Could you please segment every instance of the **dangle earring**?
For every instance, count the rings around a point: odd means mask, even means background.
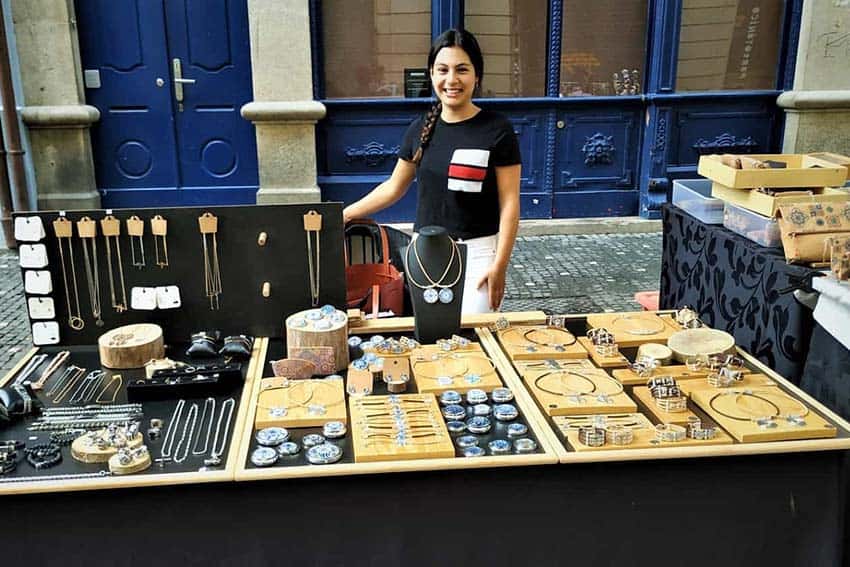
[[[154,236],[156,263],[159,268],[164,268],[169,266],[167,243],[167,220],[159,215],[155,215],[151,220],[151,231]]]
[[[101,308],[98,265],[96,241],[97,223],[85,215],[77,224],[78,233],[83,247],[85,271],[92,315],[97,326],[103,326],[104,323],[101,317]]]
[[[68,317],[68,324],[71,329],[79,331],[83,329],[85,324],[81,316],[81,312],[72,241],[73,225],[66,217],[61,217],[53,222],[53,225],[56,236],[59,249],[62,272]],[[70,271],[73,288],[75,310],[72,310],[71,293],[71,288],[68,282],[68,272],[64,249],[67,247],[70,264]]]
[[[200,231],[202,235],[204,256],[205,289],[206,294],[210,301],[210,310],[219,310],[219,297],[222,292],[222,288],[219,259],[217,243],[217,217],[206,211],[202,216],[198,218]],[[207,235],[212,235],[209,239]]]
[[[143,269],[146,264],[143,238],[144,230],[144,222],[138,216],[133,215],[126,221],[129,240],[130,240],[131,256],[132,265],[139,269]],[[137,259],[137,254],[137,244],[140,254]]]
[[[121,313],[127,310],[126,288],[125,284],[122,259],[120,247],[120,221],[110,214],[100,221],[102,233],[105,239],[110,291],[112,306],[116,312]],[[113,268],[112,251],[113,243],[115,248],[119,278],[121,297],[121,301],[118,301],[116,290],[116,283]]]

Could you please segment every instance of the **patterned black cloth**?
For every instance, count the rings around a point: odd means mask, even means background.
[[[787,264],[781,251],[760,246],[720,226],[708,225],[668,203],[662,207],[663,229],[663,253],[659,304],[662,309],[678,308],[687,305],[698,311],[701,318],[710,327],[726,331],[733,335],[738,345],[794,383],[799,383],[808,350],[814,322],[812,311],[798,303],[791,293],[779,294],[780,290],[790,287],[795,279],[804,277],[811,269]]]

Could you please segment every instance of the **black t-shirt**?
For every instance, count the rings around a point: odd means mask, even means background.
[[[448,123],[438,118],[430,143],[425,150],[417,171],[418,195],[415,232],[424,226],[435,225],[445,227],[453,238],[467,239],[497,234],[499,225],[499,203],[495,167],[520,164],[521,160],[517,139],[510,121],[502,114],[482,109],[473,117],[460,122]],[[398,156],[410,162],[419,147],[420,135],[425,116],[413,122],[406,132]]]

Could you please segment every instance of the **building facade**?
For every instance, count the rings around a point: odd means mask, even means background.
[[[700,154],[722,152],[774,152],[782,150],[786,111],[795,131],[784,147],[848,151],[846,134],[832,147],[807,132],[847,118],[845,74],[802,73],[800,63],[841,67],[850,52],[850,40],[839,32],[850,7],[834,0],[698,0],[123,0],[3,0],[29,168],[29,183],[40,208],[122,207],[356,200],[389,175],[405,128],[432,103],[422,74],[431,40],[448,27],[465,27],[477,35],[484,51],[485,75],[479,104],[508,114],[518,135],[523,159],[521,195],[523,218],[546,218],[637,215],[653,219],[668,198],[672,179],[695,176]],[[415,186],[402,201],[378,217],[384,220],[411,220],[415,202]],[[795,64],[810,85],[795,85]]]

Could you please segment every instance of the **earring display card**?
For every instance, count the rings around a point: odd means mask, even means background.
[[[51,273],[47,270],[28,270],[24,272],[24,289],[26,293],[44,295],[49,294],[53,292]]]
[[[20,242],[38,242],[45,238],[46,235],[43,222],[41,218],[37,216],[23,216],[15,218],[14,229],[14,235],[16,240]]]
[[[184,341],[197,328],[219,329],[224,334],[246,334],[254,336],[277,336],[280,332],[280,320],[288,315],[309,308],[312,301],[307,252],[299,245],[304,242],[303,215],[311,209],[322,215],[321,246],[318,287],[320,303],[343,306],[346,301],[341,203],[316,203],[308,205],[233,206],[111,210],[111,214],[121,225],[120,235],[112,238],[112,279],[109,274],[106,245],[100,227],[107,211],[94,210],[13,214],[14,218],[39,217],[46,230],[46,237],[37,244],[22,243],[19,247],[22,268],[50,271],[56,315],[63,343],[67,345],[92,345],[105,330],[136,323],[156,323],[164,329],[167,342]],[[216,244],[222,283],[219,311],[212,311],[205,292],[204,251],[197,219],[208,212],[217,218]],[[120,247],[125,289],[137,287],[166,289],[157,293],[157,308],[153,310],[128,309],[120,312],[110,307],[110,281],[120,282],[115,239]],[[90,258],[92,270],[96,267],[103,326],[96,325],[87,284],[84,252],[78,229],[86,216],[97,231],[97,262]],[[144,222],[144,230],[132,236],[124,227],[134,217]],[[69,293],[64,286],[57,229],[61,236]],[[269,282],[271,294],[264,298],[261,291],[264,282]],[[267,233],[264,246],[257,245],[260,232]],[[74,295],[75,283],[79,293],[79,313]],[[72,265],[77,276],[73,282]],[[142,249],[146,260],[142,266]]]
[[[836,427],[811,410],[803,403],[776,387],[742,389],[738,388],[697,390],[692,392],[691,400],[741,443],[822,438],[831,438],[837,435]]]
[[[450,458],[455,456],[454,445],[442,418],[436,398],[433,394],[405,394],[396,396],[367,396],[350,400],[351,428],[356,462],[368,462],[410,459]],[[398,429],[401,422],[403,430]]]
[[[526,326],[522,327],[512,327],[498,332],[498,337],[511,360],[571,359],[588,358],[588,353],[577,341],[576,337],[566,329],[558,327],[536,326]]]
[[[658,315],[650,312],[625,312],[621,313],[588,314],[587,321],[588,328],[604,328],[614,334],[615,342],[622,348],[635,347],[645,343],[660,343],[665,344],[675,330]]]
[[[545,413],[550,416],[617,413],[626,412],[633,413],[637,411],[637,405],[625,392],[622,385],[611,377],[602,369],[594,368],[577,371],[569,370],[555,370],[525,373],[523,379]]]
[[[28,298],[28,306],[30,319],[37,320],[41,320],[54,319],[56,315],[55,310],[54,300],[49,297]]]
[[[344,383],[342,379],[291,380],[282,377],[263,379],[260,389],[255,420],[256,429],[276,426],[290,428],[297,428],[321,426],[330,421],[340,421],[345,423],[347,419],[345,404]]]
[[[34,345],[39,346],[58,344],[60,341],[60,335],[58,322],[53,321],[47,322],[37,322],[32,324],[32,333]]]
[[[156,288],[146,287],[133,287],[131,290],[131,309],[138,310],[153,310],[157,308],[157,297]]]
[[[577,452],[584,452],[677,447],[686,447],[734,444],[733,439],[720,428],[716,428],[715,438],[709,439],[694,439],[687,437],[680,441],[658,441],[655,427],[646,417],[639,413],[629,414],[578,416],[569,417],[561,416],[552,419],[561,434],[567,441],[572,449]],[[578,427],[582,425],[592,426],[597,423],[599,418],[604,418],[604,423],[623,425],[633,432],[633,441],[626,445],[617,445],[607,442],[601,446],[595,447],[586,445],[580,441]]]

